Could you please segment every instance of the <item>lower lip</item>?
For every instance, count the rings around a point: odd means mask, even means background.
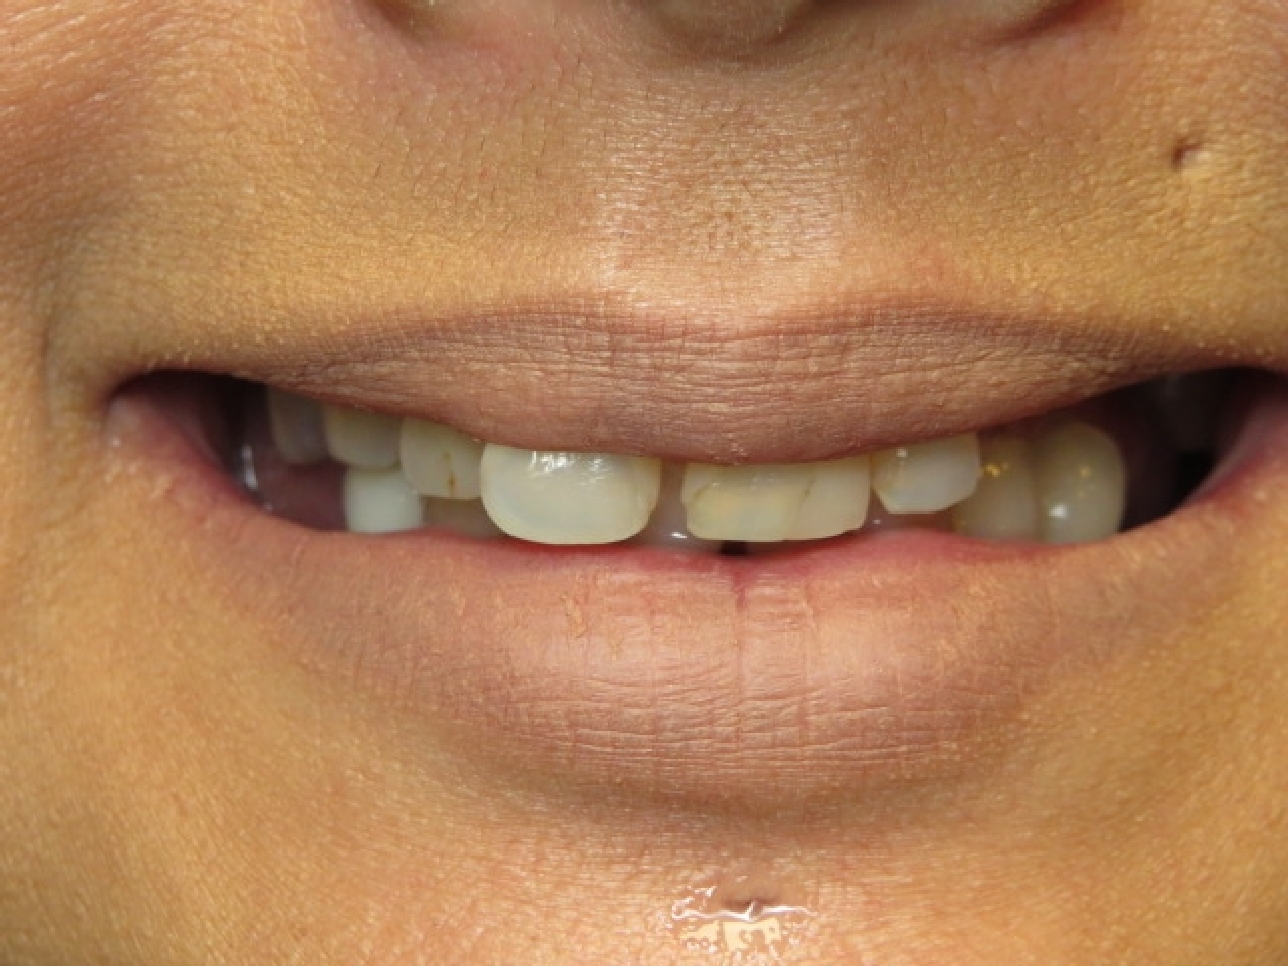
[[[430,734],[438,751],[506,778],[564,790],[588,786],[683,801],[778,807],[787,788],[800,801],[973,771],[1023,719],[1028,703],[1056,682],[1175,635],[1232,590],[1241,532],[1256,528],[1270,492],[1283,492],[1288,470],[1288,389],[1278,380],[1257,402],[1215,485],[1165,519],[1101,543],[1072,547],[985,543],[931,531],[899,531],[764,557],[732,558],[627,546],[565,549],[503,541],[476,542],[426,531],[382,538],[308,531],[265,514],[248,503],[173,424],[143,403],[123,398],[112,411],[113,457],[145,460],[149,474],[169,474],[182,498],[165,504],[225,597],[272,632],[272,646]]]

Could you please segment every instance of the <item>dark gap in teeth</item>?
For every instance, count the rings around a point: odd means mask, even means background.
[[[1147,524],[1178,509],[1208,479],[1219,461],[1217,431],[1240,382],[1240,371],[1221,370],[1158,380],[1122,389],[1058,413],[983,433],[980,437],[1041,432],[1043,426],[1074,418],[1110,434],[1123,455],[1128,483],[1122,530]],[[307,466],[285,460],[276,445],[264,386],[231,378],[181,373],[159,373],[140,380],[158,408],[167,412],[200,450],[218,462],[264,510],[316,530],[346,530],[345,492],[347,468],[328,456]],[[415,524],[480,538],[502,536],[477,500],[424,499],[422,516]],[[681,525],[668,525],[670,538],[659,542],[715,552],[725,556],[754,556],[807,546],[816,541],[756,542],[734,539],[713,541],[686,538]],[[870,512],[859,535],[875,530],[911,527],[953,528],[955,511],[910,516],[888,513],[874,493]]]

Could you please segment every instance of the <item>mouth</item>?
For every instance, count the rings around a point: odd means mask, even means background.
[[[975,772],[1045,690],[1104,668],[1217,602],[1237,574],[1238,540],[1288,474],[1288,393],[1281,375],[1179,345],[1114,344],[1070,334],[913,321],[896,341],[787,327],[749,356],[704,342],[691,326],[676,344],[626,325],[576,335],[533,315],[527,329],[445,326],[418,343],[402,330],[336,351],[333,345],[179,369],[172,365],[122,381],[110,404],[111,453],[189,497],[152,506],[202,552],[209,572],[303,664],[416,721],[461,760],[560,794],[584,785],[683,800],[778,808],[785,790],[810,801],[880,784]],[[777,379],[767,350],[814,373],[812,380]]]

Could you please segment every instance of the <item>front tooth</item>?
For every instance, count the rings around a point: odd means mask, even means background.
[[[322,407],[311,400],[270,387],[267,391],[267,408],[271,435],[278,454],[283,462],[290,465],[310,465],[326,459],[327,450]]]
[[[343,407],[327,406],[323,408],[327,449],[335,460],[352,466],[370,469],[385,469],[397,464],[401,422],[398,418]]]
[[[481,493],[484,507],[495,524],[508,535],[533,542],[562,545],[606,544],[626,540],[643,530],[657,501],[662,467],[657,459],[615,455],[523,450],[487,443],[481,461]]]
[[[981,441],[981,455],[982,469],[977,489],[972,496],[955,507],[953,513],[954,530],[964,535],[991,540],[1036,540],[1040,535],[1036,482],[1030,446],[1026,440],[1011,436],[992,436]]]
[[[400,461],[404,473],[415,488],[424,496],[460,500],[474,500],[480,497],[479,470],[484,444],[448,426],[407,418],[402,424],[400,446]]]
[[[399,470],[373,470],[351,467],[346,471],[344,486],[344,505],[347,528],[353,532],[373,534],[391,533],[417,528],[423,525],[423,511],[420,495],[412,488]]]
[[[681,495],[688,513],[688,530],[696,536],[711,540],[759,542],[817,539],[835,536],[860,528],[866,516],[871,490],[870,460],[866,456],[808,464],[780,464],[733,466],[694,464],[687,466]]]
[[[1114,439],[1097,428],[1082,422],[1068,421],[1041,434],[1034,447],[1038,498],[1043,539],[1048,543],[1059,544],[1086,542],[1103,539],[1117,532],[1122,522],[1126,497],[1126,475],[1123,458]]]
[[[981,461],[978,437],[973,433],[934,441],[889,449],[876,454],[873,459],[873,486],[885,508],[892,513],[936,513],[961,502],[973,494],[979,481]]]

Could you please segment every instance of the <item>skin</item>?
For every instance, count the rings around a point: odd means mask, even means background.
[[[721,13],[687,0],[612,4],[580,0],[447,0],[434,6],[360,0],[0,0],[0,627],[0,960],[9,963],[640,963],[717,963],[649,924],[692,888],[719,881],[734,894],[782,893],[820,913],[794,964],[1274,964],[1288,960],[1288,597],[1288,509],[1265,509],[1206,614],[1177,637],[1123,625],[1132,655],[1033,696],[1020,729],[996,737],[968,774],[865,789],[818,809],[784,791],[780,812],[533,786],[448,747],[431,728],[292,660],[281,646],[292,616],[239,610],[161,508],[184,494],[115,457],[106,429],[111,395],[124,377],[225,341],[274,346],[313,322],[319,334],[356,336],[344,315],[371,302],[451,312],[461,295],[516,303],[559,290],[630,292],[727,318],[797,303],[807,292],[934,285],[1051,310],[1084,312],[1119,330],[1169,334],[1288,366],[1288,10],[1276,0],[1123,0],[1067,5],[907,2],[798,5],[740,0]],[[452,412],[491,412],[487,378],[455,390]],[[460,636],[484,633],[470,616],[443,616]],[[500,412],[487,437],[521,434]],[[325,394],[325,379],[300,373],[297,382]]]

